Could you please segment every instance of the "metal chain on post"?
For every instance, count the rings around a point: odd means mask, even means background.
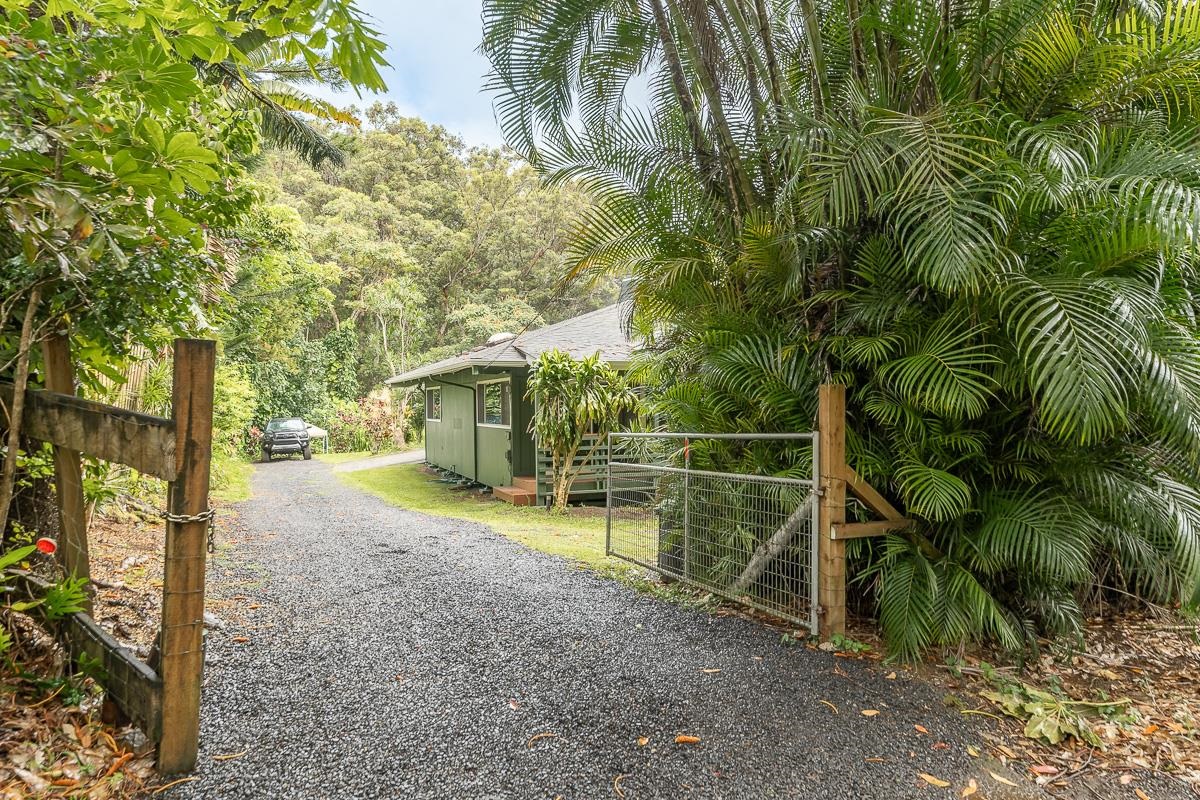
[[[188,523],[207,522],[207,551],[210,555],[215,552],[215,522],[216,514],[215,509],[210,507],[204,511],[194,515],[173,514],[166,511],[160,512],[160,516],[168,522],[184,524]]]

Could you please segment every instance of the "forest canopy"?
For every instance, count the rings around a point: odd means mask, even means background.
[[[347,166],[313,169],[292,151],[268,151],[252,175],[262,198],[235,237],[238,256],[230,273],[220,321],[228,361],[240,365],[258,392],[256,420],[279,414],[305,414],[320,424],[338,401],[350,401],[377,388],[389,376],[481,343],[493,334],[553,322],[599,306],[614,295],[609,281],[589,289],[565,285],[561,266],[569,235],[589,201],[572,185],[548,189],[532,168],[497,149],[470,148],[443,128],[400,116],[393,107],[377,104],[365,110],[363,128],[331,131],[347,158]]]

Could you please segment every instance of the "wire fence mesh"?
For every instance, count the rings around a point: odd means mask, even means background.
[[[802,478],[692,468],[691,448],[700,435],[612,434],[613,454],[608,467],[607,549],[609,554],[815,630],[816,553],[817,507],[811,470]],[[785,438],[803,442],[814,462],[815,436],[796,433]]]

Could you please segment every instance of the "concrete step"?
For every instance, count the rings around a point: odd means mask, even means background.
[[[536,492],[527,490],[516,486],[497,486],[493,488],[493,496],[516,506],[532,506],[536,504]]]
[[[512,479],[512,485],[517,488],[536,493],[537,489],[537,479],[533,477],[514,476]]]

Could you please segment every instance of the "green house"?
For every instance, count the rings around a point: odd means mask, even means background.
[[[386,383],[393,387],[418,386],[424,394],[427,463],[493,489],[496,496],[523,506],[546,501],[549,491],[548,454],[540,450],[528,428],[535,408],[525,396],[528,369],[543,351],[558,349],[580,359],[596,354],[615,369],[626,369],[634,346],[626,334],[619,305],[612,305],[542,328],[517,334],[497,334],[482,346],[390,378]],[[573,485],[572,496],[594,495],[603,491],[604,452]]]

